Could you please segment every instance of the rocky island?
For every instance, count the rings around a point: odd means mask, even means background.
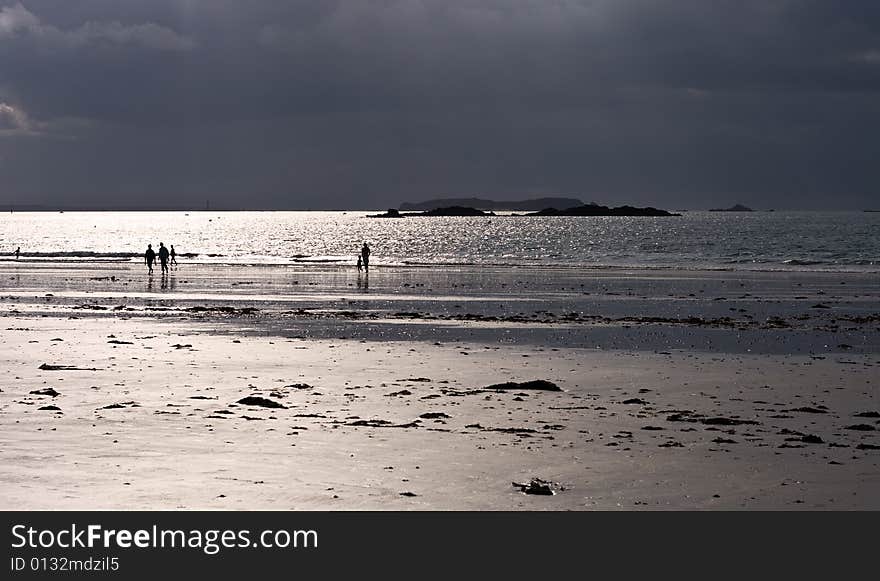
[[[664,210],[651,207],[642,208],[625,205],[618,207],[609,207],[596,204],[585,205],[559,210],[555,208],[549,208],[533,213],[525,214],[525,216],[640,216],[649,217],[672,216],[680,216],[680,214],[675,214]]]
[[[435,199],[422,202],[407,202],[400,204],[399,211],[424,211],[438,208],[463,207],[485,210],[518,211],[536,211],[551,207],[566,208],[583,205],[582,201],[578,199],[561,197],[546,197],[517,201],[503,201],[475,198],[461,198]]]
[[[494,212],[486,212],[469,207],[457,206],[443,207],[436,208],[422,212],[401,212],[396,209],[389,209],[383,214],[375,214],[366,216],[372,218],[390,218],[421,217],[442,217],[446,216],[457,217],[486,216],[495,216]]]
[[[596,204],[587,204],[564,209],[546,208],[539,211],[525,214],[511,214],[511,216],[521,217],[528,216],[548,217],[559,216],[625,216],[650,217],[681,216],[665,210],[650,207],[642,208],[625,205],[618,207],[609,207]],[[404,212],[394,209],[389,209],[383,214],[367,215],[371,218],[399,218],[424,216],[431,217],[449,216],[456,217],[489,216],[497,216],[492,211],[488,212],[469,207],[458,206],[436,208],[422,212]]]

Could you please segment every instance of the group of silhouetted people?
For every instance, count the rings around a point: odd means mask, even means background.
[[[169,265],[177,265],[176,257],[176,253],[173,245],[171,245],[170,250],[160,241],[158,253],[153,250],[150,243],[145,253],[145,262],[148,268],[149,274],[153,274],[153,265],[158,255],[158,257],[163,275],[169,272]]]

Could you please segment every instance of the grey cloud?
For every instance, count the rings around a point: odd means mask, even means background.
[[[861,206],[880,176],[869,152],[880,148],[880,4],[871,1],[823,2],[816,0],[591,0],[388,0],[369,2],[278,0],[183,2],[176,0],[34,0],[0,8],[0,101],[27,112],[32,127],[61,127],[68,140],[14,144],[5,139],[3,190],[61,196],[73,190],[96,199],[153,194],[202,200],[206,194],[268,205],[388,206],[404,199],[447,194],[513,196],[563,192],[599,201],[708,206],[727,202],[822,205],[833,200]],[[41,163],[53,163],[53,175],[40,174]]]
[[[40,18],[18,2],[17,4],[0,8],[0,40],[16,37],[24,37],[39,43],[45,43],[45,48],[70,49],[100,43],[138,46],[149,49],[174,51],[189,50],[197,46],[194,41],[167,28],[150,22],[132,25],[124,25],[117,21],[88,21],[75,28],[64,30],[52,25],[41,22]]]
[[[31,119],[27,112],[20,107],[4,102],[0,101],[0,138],[14,138],[33,137],[44,136],[47,124]]]
[[[851,60],[858,62],[862,62],[872,64],[880,64],[880,50],[869,50],[853,55]]]
[[[8,130],[27,131],[30,127],[30,123],[25,113],[19,109],[8,104],[0,101],[0,130]]]

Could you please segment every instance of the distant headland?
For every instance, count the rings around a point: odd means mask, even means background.
[[[721,209],[723,208],[716,208],[708,210],[711,212],[750,212],[754,211],[753,209],[743,205],[739,204],[735,204],[735,205],[729,208]]]
[[[130,212],[187,212],[210,211],[255,211],[244,208],[228,206],[211,207],[199,206],[139,205],[132,205],[128,206],[120,205],[87,206],[67,205],[6,204],[0,204],[0,212],[6,213],[13,212]]]
[[[547,208],[567,208],[584,205],[584,202],[578,199],[561,197],[545,197],[518,201],[500,201],[476,198],[454,198],[429,200],[422,202],[405,202],[399,205],[399,211],[423,211],[441,208],[461,207],[485,210],[520,211],[538,211]]]

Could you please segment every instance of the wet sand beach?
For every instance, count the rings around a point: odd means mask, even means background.
[[[876,386],[880,359],[880,281],[873,274],[537,268],[374,268],[367,279],[352,268],[190,265],[150,279],[139,264],[0,263],[0,504],[7,509],[501,509],[528,510],[659,509],[880,509],[880,395]],[[539,380],[551,382],[556,391],[544,384],[502,385]]]

